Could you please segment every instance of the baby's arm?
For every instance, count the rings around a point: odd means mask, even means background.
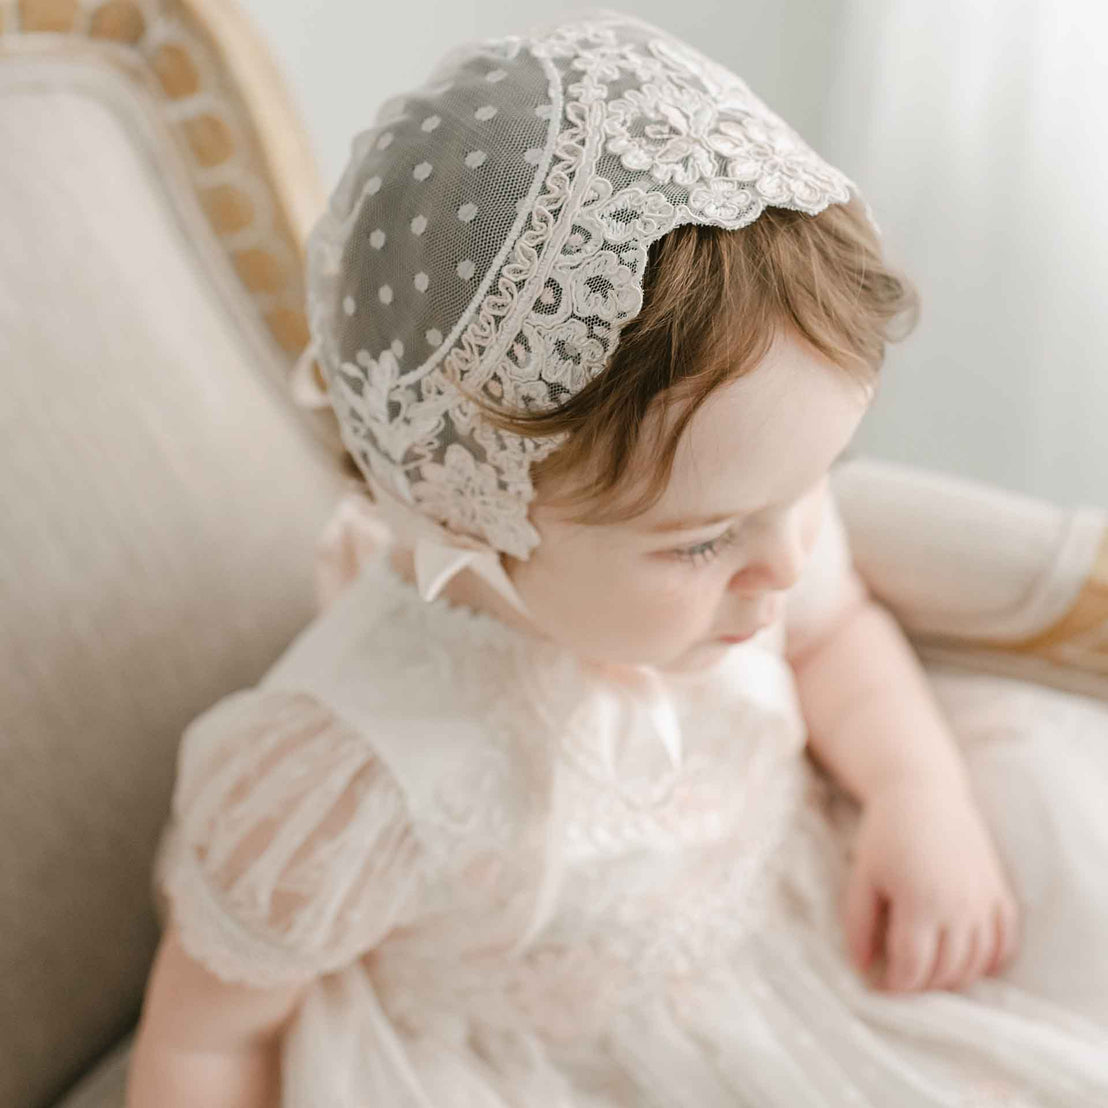
[[[802,709],[808,724],[810,746],[821,762],[863,805],[853,845],[853,863],[844,894],[843,923],[846,940],[859,970],[866,971],[880,949],[886,958],[885,987],[896,990],[963,987],[981,973],[995,973],[1015,950],[1018,909],[988,828],[978,809],[963,759],[914,653],[892,614],[869,598],[852,566],[844,578],[843,599],[819,632],[796,644],[791,655]],[[879,921],[887,906],[887,931]]]
[[[809,746],[822,764],[862,803],[876,791],[898,780],[932,779],[955,788],[968,784],[961,755],[928,685],[924,672],[893,615],[871,598],[856,570],[850,570],[839,608],[814,635],[790,644],[789,660],[794,672],[802,711],[809,728]]]
[[[191,958],[181,946],[172,924],[164,934],[151,971],[129,1070],[125,1108],[173,1108],[200,1105],[210,1108],[276,1108],[280,1102],[280,1038],[306,987],[302,985],[265,989],[225,983]]]
[[[132,1061],[126,1108],[276,1108],[280,1103],[282,1045],[314,982],[355,962],[398,923],[419,885],[425,855],[409,819],[405,795],[368,737],[308,692],[263,685],[230,693],[193,720],[181,738],[172,802],[172,819],[156,853],[154,883],[168,923],[149,981]],[[319,1103],[335,1101],[337,1091],[320,1090]]]

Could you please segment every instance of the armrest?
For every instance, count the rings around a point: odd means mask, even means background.
[[[892,611],[923,658],[1034,680],[1108,700],[1108,511],[1087,505],[1065,507],[970,479],[873,458],[855,457],[838,466],[831,481],[850,540],[856,566],[875,597]]]

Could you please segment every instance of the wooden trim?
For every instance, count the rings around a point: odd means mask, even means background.
[[[1048,652],[1065,645],[1070,645],[1076,640],[1086,640],[1099,634],[1099,642],[1090,643],[1089,649],[1108,666],[1108,529],[1103,536],[1091,571],[1074,603],[1066,614],[1052,626],[1038,635],[1019,644],[1015,649],[1035,653]]]
[[[29,46],[46,55],[68,53],[75,42],[96,51],[133,81],[142,73],[140,96],[154,99],[156,110],[189,159],[192,186],[201,210],[290,371],[309,342],[305,288],[305,242],[311,227],[326,201],[308,136],[287,92],[286,84],[255,26],[233,0],[0,0],[0,54]],[[334,455],[345,464],[347,454],[332,410],[325,408],[305,416],[322,431]],[[219,176],[233,169],[233,183]]]
[[[191,155],[192,182],[201,208],[279,348],[288,356],[289,369],[308,342],[304,284],[304,246],[313,220],[323,209],[325,198],[304,128],[291,103],[282,79],[256,30],[232,0],[105,0],[82,5],[73,0],[15,0],[0,27],[0,51],[31,42],[43,53],[64,53],[74,40],[103,50],[107,60],[119,61],[118,50],[153,79],[143,83],[141,95],[156,97],[162,118]],[[246,188],[205,179],[205,173],[232,164]],[[263,209],[252,201],[251,192],[267,199]],[[204,108],[188,110],[193,99]]]
[[[1030,637],[1015,642],[972,638],[955,642],[939,637],[919,640],[954,649],[962,648],[990,653],[998,658],[1008,657],[1026,659],[1031,662],[1037,659],[1050,665],[1082,670],[1102,678],[1108,678],[1108,528],[1103,535],[1091,570],[1074,602],[1066,613],[1052,625]]]
[[[69,32],[75,24],[78,8],[78,0],[19,0],[18,8],[21,27],[29,32],[41,32],[64,33]]]
[[[936,665],[978,673],[989,674],[1037,684],[1101,700],[1108,704],[1108,676],[1073,664],[1055,663],[1035,655],[974,648],[972,644],[922,637],[912,637],[912,644],[925,666]]]
[[[288,93],[287,85],[256,27],[233,0],[180,0],[172,7],[179,7],[193,23],[203,30],[219,56],[254,125],[267,171],[267,183],[279,200],[279,209],[290,236],[301,251],[312,224],[325,205],[325,195],[308,135]]]

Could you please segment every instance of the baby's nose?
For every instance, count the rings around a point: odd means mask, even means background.
[[[800,533],[799,521],[793,512],[774,521],[770,521],[750,535],[751,558],[746,565],[732,580],[732,587],[741,591],[786,591],[797,582],[804,568],[806,556]]]

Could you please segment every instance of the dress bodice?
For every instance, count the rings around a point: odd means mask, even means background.
[[[172,899],[184,942],[195,955],[228,979],[257,984],[306,980],[363,958],[373,965],[381,998],[416,1019],[474,1010],[476,997],[510,1021],[521,996],[556,992],[559,975],[580,975],[611,996],[675,978],[748,932],[759,915],[760,890],[809,771],[802,752],[807,734],[785,652],[786,630],[827,616],[850,563],[841,521],[829,497],[823,526],[804,573],[778,621],[699,671],[657,674],[644,686],[609,668],[588,664],[563,647],[440,596],[428,601],[392,567],[384,545],[358,559],[323,611],[299,634],[256,686],[230,694],[192,722],[181,739],[173,811],[154,872]],[[543,1002],[534,1007],[554,1021],[572,1011]]]
[[[806,738],[777,624],[733,648],[708,670],[669,676],[662,687],[682,736],[676,764],[656,733],[654,711],[637,687],[617,682],[558,647],[442,598],[427,604],[381,555],[369,561],[349,588],[288,650],[260,684],[271,693],[310,694],[366,740],[397,782],[426,858],[426,878],[405,927],[379,944],[371,956],[382,1002],[412,1020],[472,1008],[477,994],[509,1019],[525,995],[547,998],[535,1005],[535,1018],[560,1019],[570,1014],[545,995],[566,974],[592,982],[591,991],[607,992],[622,977],[621,996],[635,980],[659,982],[737,940],[754,919],[757,887],[796,800],[798,755]],[[582,982],[561,982],[579,1023]]]
[[[1108,777],[1103,714],[1073,706],[1044,719],[1031,692],[993,688],[982,711],[975,683],[947,700],[963,741],[980,746],[976,777],[1030,905],[1043,905],[1018,984],[981,979],[965,995],[883,996],[868,989],[848,961],[839,915],[855,809],[840,814],[803,750],[806,737],[780,624],[727,652],[711,670],[665,677],[663,689],[680,744],[658,742],[656,702],[487,615],[423,598],[383,560],[368,559],[257,685],[226,696],[190,723],[180,744],[172,808],[154,867],[186,952],[222,979],[263,988],[298,983],[308,986],[282,1043],[282,1106],[567,1104],[579,1108],[886,1105],[955,1108],[983,1105],[982,1089],[1035,1091],[1036,1103],[1103,1104],[1108,1084],[1103,1028],[1079,1022],[1077,1010],[1104,1011],[1090,928],[1103,917],[1103,783]],[[829,618],[848,557],[834,518],[807,567],[791,617],[812,627]],[[1065,925],[1052,942],[1048,920]]]

